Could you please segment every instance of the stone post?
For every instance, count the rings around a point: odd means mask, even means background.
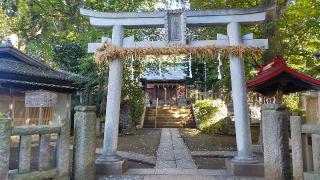
[[[107,96],[106,117],[106,121],[104,131],[104,138],[102,155],[96,160],[97,174],[118,174],[122,173],[126,171],[128,167],[127,161],[123,159],[116,154],[117,150],[118,135],[119,125],[120,105],[121,97],[122,75],[123,68],[121,59],[116,58],[109,64],[109,73],[108,92]],[[123,43],[124,33],[124,27],[119,25],[114,25],[112,33],[112,44],[118,47],[122,47]]]
[[[309,135],[311,134],[302,134],[302,142],[303,158],[304,160],[303,161],[304,171],[312,171],[313,169],[313,164],[312,149],[311,145],[309,143]]]
[[[3,180],[7,180],[8,178],[9,164],[10,150],[10,146],[11,128],[11,120],[9,119],[1,119],[0,117],[0,179]]]
[[[50,152],[50,139],[51,135],[49,134],[42,134],[44,135],[40,135],[39,146],[39,157],[38,162],[39,170],[48,170],[50,167],[50,156],[48,156],[48,152]]]
[[[20,136],[19,153],[19,173],[26,173],[30,171],[31,163],[31,150],[32,136],[30,135],[26,135],[28,136]]]
[[[59,178],[63,179],[64,178],[69,177],[69,157],[70,137],[70,127],[71,129],[70,119],[68,118],[63,118],[65,119],[60,119],[58,123],[61,127],[61,129],[57,142],[56,153],[56,157],[57,161],[55,162],[57,163],[56,165],[59,172]]]
[[[289,142],[288,131],[288,120],[286,112],[286,107],[281,104],[263,104],[262,107],[263,136],[264,152],[264,159],[265,177],[267,180],[282,179],[291,179],[291,170],[289,162],[290,155],[289,154],[289,147],[288,140]]]
[[[249,119],[248,112],[247,96],[246,91],[245,78],[244,65],[244,61],[238,57],[233,55],[229,55],[230,61],[230,67],[232,87],[232,94],[234,111],[237,148],[238,153],[234,160],[235,161],[253,161],[252,154],[252,145]],[[229,45],[237,45],[241,44],[241,34],[240,23],[234,22],[228,24],[227,28],[229,40]]]
[[[314,172],[316,173],[320,173],[320,135],[318,134],[313,134],[311,135],[312,139],[312,146],[313,158],[313,162]]]
[[[96,118],[96,136],[101,136],[101,123],[99,118]]]
[[[73,179],[80,180],[95,179],[95,157],[96,137],[95,133],[96,115],[96,106],[75,106],[74,125],[74,165],[73,169],[74,175]]]
[[[302,147],[301,120],[300,116],[291,116],[290,119],[291,140],[292,152],[292,158],[293,174],[293,178],[296,180],[303,180],[303,164]]]

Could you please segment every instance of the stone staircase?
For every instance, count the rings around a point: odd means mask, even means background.
[[[157,112],[157,116],[156,113],[156,108],[154,107],[147,107],[145,117],[144,124],[144,128],[192,128],[196,128],[196,124],[192,116],[191,109],[189,106],[180,107],[171,105],[166,105],[164,106],[159,106]],[[156,127],[155,124],[155,118],[156,120]]]

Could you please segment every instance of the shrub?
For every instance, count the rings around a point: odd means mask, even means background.
[[[287,107],[289,111],[290,114],[294,113],[298,113],[301,114],[300,103],[299,99],[299,95],[297,94],[292,94],[288,95],[284,95],[283,98],[284,103]]]
[[[0,112],[0,118],[6,118],[6,114],[2,112]]]
[[[222,100],[218,99],[214,100],[205,100],[197,101],[195,104],[195,113],[197,117],[197,122],[199,126],[200,130],[201,130],[208,133],[216,133],[221,131],[223,125],[223,121],[222,120],[227,117],[227,113],[228,113],[226,104]]]
[[[132,118],[133,123],[136,125],[140,123],[141,119],[144,109],[145,102],[144,101],[144,91],[137,85],[139,84],[127,84],[123,86],[122,96],[127,97],[122,99],[124,99],[128,101],[131,108]]]

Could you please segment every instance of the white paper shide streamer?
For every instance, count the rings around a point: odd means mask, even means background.
[[[221,70],[222,63],[221,60],[221,55],[222,54],[218,53],[218,64],[219,62],[218,67],[218,79],[221,80],[222,79]]]
[[[132,55],[131,60],[131,81],[135,80],[134,79],[134,69],[133,65],[134,61],[134,57]]]
[[[191,67],[192,69],[191,64],[191,60],[192,58],[190,53],[188,62],[189,64],[189,78],[192,78],[192,70]]]

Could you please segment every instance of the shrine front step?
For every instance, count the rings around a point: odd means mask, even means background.
[[[147,121],[153,122],[155,119],[156,117],[157,122],[184,122],[193,121],[192,118],[193,117],[171,117],[155,116],[146,116],[145,118],[145,122],[149,122]]]
[[[157,110],[153,107],[147,107],[146,112],[144,124],[143,128],[192,128],[196,128],[196,124],[192,116],[190,107],[166,106],[162,106],[157,109]]]
[[[154,124],[147,124],[143,126],[145,127],[143,128],[196,128],[196,125],[195,124],[185,125],[180,125],[164,124],[158,125],[157,123],[156,127]]]

